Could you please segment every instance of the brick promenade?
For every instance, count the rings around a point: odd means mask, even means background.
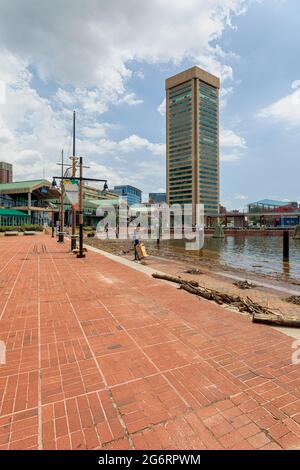
[[[61,246],[48,236],[0,238],[0,339],[7,344],[7,364],[0,366],[0,449],[7,449],[179,449],[263,449],[300,448],[300,365],[291,365],[293,339],[267,326],[252,324],[248,318],[207,302],[93,252],[89,252],[86,259],[80,260],[67,253],[69,242]]]

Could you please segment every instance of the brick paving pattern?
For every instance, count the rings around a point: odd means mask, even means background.
[[[5,341],[7,349],[6,364],[0,366],[0,449],[295,449],[300,448],[300,365],[291,365],[293,339],[267,326],[252,324],[248,318],[191,295],[93,252],[89,252],[83,261],[66,252],[69,244],[61,246],[48,236],[41,235],[34,237],[0,238],[0,340]]]

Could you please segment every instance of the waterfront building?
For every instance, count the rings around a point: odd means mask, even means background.
[[[299,224],[299,216],[297,215],[299,213],[298,203],[290,201],[281,201],[266,199],[264,199],[248,204],[247,209],[249,216],[249,220],[253,223],[260,223],[261,225],[274,226],[294,226]],[[293,212],[298,213],[293,215]],[[253,216],[249,215],[253,213]]]
[[[22,225],[30,223],[30,215],[29,215],[24,212],[17,210],[8,208],[4,208],[0,207],[0,227],[7,226],[15,226]]]
[[[100,188],[86,184],[83,187],[83,217],[85,226],[89,226],[96,227],[98,223],[101,218],[97,213],[97,209],[102,206],[117,206],[119,202],[119,197],[111,191],[103,190],[103,188]],[[64,207],[65,219],[64,223],[66,226],[70,226],[72,222],[72,207],[69,200],[65,196],[64,201]],[[76,217],[76,225],[80,224],[79,223],[79,215],[77,212]],[[58,204],[56,203],[58,208]]]
[[[294,211],[298,209],[298,203],[296,202],[280,201],[275,200],[265,199],[263,200],[259,200],[259,201],[248,204],[248,212],[251,213],[256,213],[277,212],[285,212]]]
[[[142,191],[139,189],[130,185],[117,185],[119,186],[114,186],[113,193],[114,193],[123,198],[127,200],[127,204],[130,206],[134,204],[140,204],[142,201]]]
[[[158,193],[149,193],[149,203],[154,204],[161,204],[166,202],[166,193],[162,193],[156,192]]]
[[[96,199],[100,200],[107,199],[118,199],[118,195],[111,191],[106,190],[85,184],[83,187],[83,198],[86,199]]]
[[[12,164],[5,162],[0,162],[0,184],[3,184],[12,182],[13,176],[13,168]]]
[[[204,203],[205,214],[217,214],[219,209],[219,97],[220,79],[196,66],[185,71],[166,79],[166,145],[167,149],[166,168],[167,203],[172,204],[177,203],[181,204],[192,203],[194,208],[197,203]]]
[[[49,181],[43,179],[39,180],[20,181],[0,184],[0,208],[16,210],[29,216],[27,223],[40,224],[49,224],[54,210],[51,201],[58,199],[60,193],[58,189],[52,187]]]

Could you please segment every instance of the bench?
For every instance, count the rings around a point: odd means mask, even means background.
[[[20,233],[17,231],[5,231],[4,234],[6,236],[16,236]]]
[[[36,235],[36,232],[34,231],[25,231],[24,230],[23,235]]]

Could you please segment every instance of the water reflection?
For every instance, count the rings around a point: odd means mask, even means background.
[[[178,253],[183,254],[185,253],[187,257],[195,257],[207,260],[212,259],[228,266],[274,275],[283,273],[286,277],[291,276],[300,278],[300,240],[295,240],[290,237],[290,263],[282,262],[282,237],[278,236],[273,237],[269,236],[262,237],[256,236],[250,236],[246,237],[240,236],[228,236],[223,239],[205,238],[205,242],[204,249],[196,252],[193,251],[185,252],[185,245],[183,240],[162,241],[159,249],[174,254]]]
[[[283,270],[283,271],[286,277],[289,277],[290,273],[290,262],[288,261],[284,261],[282,262]]]

